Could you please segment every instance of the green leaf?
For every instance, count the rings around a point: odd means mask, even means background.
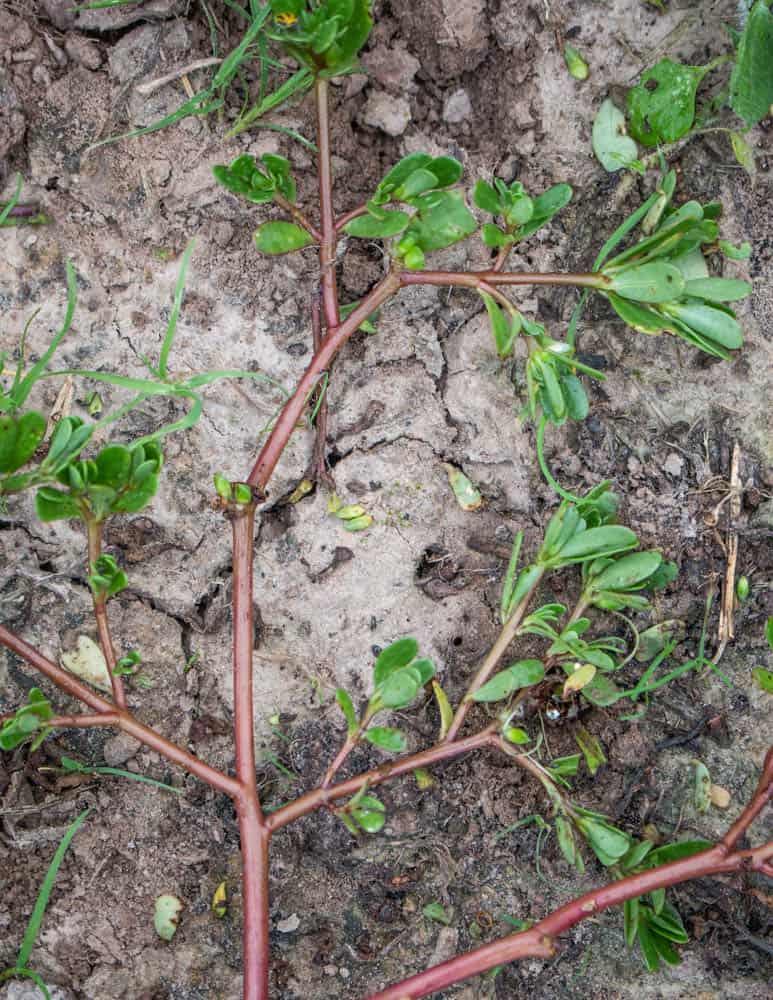
[[[664,58],[644,74],[639,83],[629,91],[627,99],[630,118],[630,133],[645,146],[655,146],[660,142],[673,143],[687,133],[693,124],[695,113],[695,99],[697,88],[708,71],[706,67],[686,66]]]
[[[662,557],[660,553],[655,551],[647,551],[634,553],[620,558],[611,563],[606,569],[593,578],[592,585],[595,590],[604,591],[623,591],[643,585],[655,572],[662,563]]]
[[[436,178],[436,186],[440,188],[444,188],[458,183],[463,174],[463,167],[460,161],[450,156],[442,156],[434,158],[428,165],[427,168]]]
[[[646,867],[651,868],[689,857],[714,847],[713,843],[702,840],[691,840],[664,845],[651,851],[646,860]]]
[[[757,667],[752,670],[752,677],[760,688],[769,694],[773,694],[773,672],[762,667]]]
[[[730,107],[749,125],[755,125],[768,114],[773,103],[773,61],[770,56],[773,51],[773,15],[767,4],[761,0],[757,0],[750,12],[740,40],[730,82]]]
[[[594,120],[592,136],[593,151],[603,168],[609,172],[614,172],[631,165],[638,158],[638,149],[635,142],[625,134],[625,117],[610,99],[606,99],[602,104]]]
[[[467,512],[479,510],[483,504],[483,498],[480,492],[463,472],[449,463],[444,463],[448,478],[455,497],[460,508]]]
[[[489,247],[494,249],[498,249],[504,246],[512,245],[516,240],[515,236],[506,233],[499,227],[491,223],[485,223],[481,228],[481,234],[484,244]]]
[[[411,173],[402,184],[397,187],[391,196],[396,200],[408,202],[424,193],[435,189],[439,186],[435,174],[428,168],[419,168]]]
[[[564,816],[559,814],[555,818],[555,827],[557,838],[561,851],[568,863],[574,867],[579,873],[583,873],[584,867],[581,855],[577,847],[574,838],[574,834],[571,825]]]
[[[603,555],[612,555],[634,547],[637,543],[637,537],[631,530],[619,525],[606,525],[600,527],[588,529],[575,535],[561,548],[556,558],[563,564],[574,562],[581,562],[591,558],[596,558]]]
[[[688,280],[685,285],[685,294],[692,297],[699,298],[718,303],[741,300],[751,293],[752,287],[749,282],[737,279],[712,277]]]
[[[254,237],[257,248],[260,252],[271,255],[286,254],[310,245],[313,241],[312,237],[302,228],[296,224],[282,221],[264,223],[256,230]]]
[[[620,866],[624,872],[632,871],[638,868],[651,850],[653,846],[652,842],[645,839],[633,844],[629,850],[620,860]]]
[[[626,944],[629,949],[631,949],[636,939],[639,919],[639,897],[627,900],[624,904],[624,925]]]
[[[383,828],[385,821],[385,806],[377,797],[369,795],[365,795],[359,798],[356,805],[351,804],[351,816],[360,827],[367,833],[377,833]]]
[[[594,852],[602,863],[608,866],[615,863],[627,853],[631,845],[630,837],[605,821],[593,818],[580,816],[575,821],[585,836]]]
[[[773,651],[773,615],[766,620],[765,633],[766,638],[769,648]]]
[[[622,272],[610,276],[610,283],[606,287],[624,298],[647,303],[671,302],[679,298],[685,291],[685,283],[680,271],[672,265],[661,261],[654,261],[649,263],[631,267]]]
[[[577,421],[582,421],[588,416],[589,408],[588,397],[580,379],[574,374],[561,374],[560,383],[566,406],[567,412],[570,418]]]
[[[649,893],[650,901],[654,911],[655,915],[659,915],[661,912],[665,903],[665,888],[659,888]]]
[[[575,733],[575,740],[580,748],[585,758],[586,763],[591,775],[595,775],[599,768],[608,761],[598,738],[589,733],[581,724]]]
[[[379,191],[391,192],[404,182],[414,171],[426,167],[433,159],[428,153],[415,152],[403,158],[394,165],[378,185]]]
[[[521,328],[521,318],[519,313],[515,311],[506,316],[502,309],[492,296],[485,292],[479,290],[487,311],[498,355],[501,359],[505,359],[511,354],[515,340]]]
[[[82,512],[78,503],[66,493],[49,487],[43,487],[37,491],[35,499],[36,513],[40,520],[46,523],[61,520],[80,517]]]
[[[500,196],[492,185],[487,182],[482,180],[478,180],[473,191],[473,201],[477,208],[494,216],[501,215],[503,210],[502,201]]]
[[[11,473],[27,464],[37,448],[45,433],[46,419],[36,411],[30,411],[17,418],[9,415],[0,415],[0,473]]]
[[[527,732],[518,727],[506,727],[503,732],[505,739],[509,742],[518,745],[523,745],[531,741]]]
[[[638,938],[643,960],[648,971],[653,972],[658,970],[660,963],[658,951],[655,944],[655,937],[650,930],[647,921],[640,919],[638,926]]]
[[[360,216],[352,220],[344,226],[344,230],[351,236],[368,239],[383,239],[395,236],[404,231],[411,221],[411,216],[401,211],[387,211],[380,219],[370,214]]]
[[[343,688],[336,689],[336,700],[344,715],[347,723],[347,735],[350,736],[358,730],[359,726],[359,721],[350,696]]]
[[[751,144],[742,133],[734,131],[730,133],[731,146],[735,157],[737,161],[750,177],[754,177],[756,173],[756,165],[753,146]]]
[[[404,734],[400,731],[394,728],[386,727],[371,727],[364,732],[364,739],[373,745],[381,749],[391,752],[404,752],[407,748],[407,740]]]
[[[751,255],[751,243],[745,242],[737,247],[725,240],[721,239],[717,241],[718,248],[728,259],[737,260],[747,260]]]
[[[581,694],[590,703],[598,707],[606,707],[618,701],[622,695],[618,687],[603,673],[597,673],[591,682],[583,688]]]
[[[443,924],[447,926],[451,923],[451,917],[440,902],[433,902],[428,904],[423,908],[422,912],[425,917]]]
[[[477,702],[489,702],[498,701],[508,697],[516,690],[539,683],[545,676],[545,667],[541,661],[534,659],[526,659],[515,663],[503,671],[497,674],[471,694],[471,699]]]
[[[407,231],[413,239],[417,247],[425,253],[447,247],[472,234],[479,226],[467,207],[461,194],[454,191],[442,191],[420,196],[413,203],[418,211]]]
[[[400,709],[407,707],[416,697],[421,685],[416,675],[408,669],[400,669],[388,677],[378,689],[378,695],[382,704],[387,708]]]
[[[505,624],[511,614],[513,605],[512,598],[515,585],[515,575],[517,571],[518,564],[523,538],[523,531],[519,530],[515,537],[508,566],[503,584],[500,608],[502,624]]]
[[[407,637],[395,641],[380,652],[374,664],[374,684],[379,685],[391,674],[410,663],[415,659],[418,653],[418,643],[414,638]]]
[[[708,305],[700,304],[669,303],[661,307],[666,314],[676,319],[690,330],[730,350],[739,349],[743,343],[743,332],[735,318],[723,310]]]
[[[668,321],[659,313],[654,310],[620,297],[610,292],[607,297],[617,314],[628,326],[637,331],[650,335],[659,335],[669,329]]]
[[[573,754],[553,759],[550,765],[550,769],[554,774],[562,776],[571,776],[576,774],[579,768],[581,758],[581,754]]]
[[[583,81],[587,79],[589,75],[589,67],[579,50],[572,46],[567,44],[564,49],[564,56],[568,71],[573,78],[579,81]]]

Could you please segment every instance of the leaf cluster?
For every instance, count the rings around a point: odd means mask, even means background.
[[[287,54],[318,77],[327,78],[349,73],[355,68],[357,55],[369,36],[373,23],[371,12],[372,0],[325,0],[309,3],[304,0],[271,0],[270,7],[274,20],[273,27],[266,29],[266,36],[280,44]]]
[[[492,183],[480,179],[476,184],[473,193],[473,200],[476,206],[496,219],[500,218],[503,224],[484,223],[481,233],[485,245],[497,249],[510,246],[532,235],[549,222],[562,209],[569,203],[573,194],[572,188],[566,183],[556,184],[535,198],[528,195],[522,183],[516,180],[509,185],[500,178],[495,178]]]
[[[0,750],[12,750],[36,733],[32,746],[33,751],[41,744],[47,735],[48,728],[44,724],[54,716],[50,703],[38,688],[32,687],[29,692],[27,704],[20,707],[12,717],[4,722],[0,728]]]
[[[57,479],[65,488],[41,487],[36,494],[36,510],[39,518],[45,522],[79,517],[85,520],[100,522],[112,514],[123,513],[135,513],[143,509],[157,492],[163,459],[160,447],[154,441],[132,446],[108,445],[93,458],[71,462],[58,472]]]
[[[601,271],[607,282],[598,289],[608,300],[620,318],[633,329],[651,335],[671,333],[712,356],[729,360],[731,351],[742,347],[743,334],[734,312],[728,304],[746,297],[752,289],[748,281],[710,276],[702,247],[718,242],[720,206],[717,202],[703,205],[696,201],[688,201],[677,209],[670,206],[676,183],[675,173],[671,170],[663,179],[658,195],[642,222],[643,235],[637,242],[608,260]]]

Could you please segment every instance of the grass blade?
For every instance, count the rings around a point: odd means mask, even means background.
[[[86,809],[77,817],[67,830],[56,850],[40,889],[17,957],[16,964],[17,968],[25,970],[44,916],[59,868],[74,836],[89,814],[92,809]]]
[[[167,376],[167,367],[168,357],[173,343],[185,288],[186,278],[191,256],[195,245],[195,239],[191,239],[186,246],[182,256],[181,264],[175,288],[173,304],[159,357],[158,374],[164,380]]]
[[[17,173],[16,188],[9,202],[5,204],[0,214],[0,226],[4,225],[9,217],[11,212],[19,202],[22,188],[22,177],[20,173]]]
[[[71,326],[77,301],[77,278],[73,265],[67,260],[65,263],[68,295],[66,312],[62,327],[54,336],[43,355],[30,370],[18,386],[14,401],[17,406],[23,405],[36,381],[44,376],[45,368],[61,342],[68,332]]]

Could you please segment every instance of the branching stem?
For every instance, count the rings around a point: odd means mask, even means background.
[[[127,706],[126,696],[122,677],[115,674],[116,658],[111,636],[107,611],[107,599],[105,595],[97,595],[92,591],[93,607],[100,646],[106,663],[111,683],[113,699],[117,707],[125,710]],[[95,519],[88,519],[87,526],[89,572],[102,554],[101,523]]]

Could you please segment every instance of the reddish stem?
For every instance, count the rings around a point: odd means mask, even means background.
[[[323,239],[322,235],[311,223],[302,211],[294,204],[285,198],[275,190],[273,196],[273,200],[281,207],[303,228],[308,232],[317,243],[321,243]]]
[[[362,204],[337,219],[335,223],[335,228],[337,232],[340,232],[346,224],[356,218],[366,214],[367,210],[366,204]]]
[[[46,721],[45,726],[60,728],[75,728],[110,727],[118,725],[120,720],[118,713],[110,712],[103,712],[94,714],[58,715]]]
[[[372,312],[394,295],[399,288],[399,277],[391,273],[382,279],[338,327],[328,333],[321,348],[314,356],[291,398],[286,403],[254,465],[247,480],[250,485],[262,491],[270,478],[283,451],[294,429],[304,410],[318,380],[342,346]]]
[[[422,270],[399,272],[401,286],[417,285],[456,286],[477,289],[482,282],[492,286],[560,286],[598,288],[604,287],[609,281],[604,276],[596,273],[553,273],[503,272],[496,270],[461,272],[451,272]]]
[[[317,118],[318,177],[322,239],[320,246],[320,262],[325,326],[328,333],[339,325],[339,313],[335,273],[337,237],[332,194],[333,189],[329,115],[329,82],[325,79],[316,78],[315,91]]]
[[[491,649],[484,659],[470,684],[466,694],[456,711],[445,738],[445,743],[452,743],[463,725],[467,714],[474,703],[470,698],[489,678],[512,641],[527,610],[535,590],[544,575],[544,568],[534,581],[505,624]]]
[[[253,683],[254,616],[253,605],[254,504],[246,507],[237,506],[229,513],[232,524],[233,550],[233,651],[236,772],[240,790],[235,802],[239,823],[243,870],[243,1000],[267,1000],[269,993],[269,924],[268,857],[269,835],[265,825],[257,790],[255,762]]]
[[[240,783],[210,766],[140,722],[127,710],[117,710],[113,704],[55,664],[20,637],[0,624],[0,643],[27,662],[65,692],[101,714],[106,714],[116,719],[115,725],[141,743],[182,767],[219,791],[234,798],[241,794]]]
[[[394,778],[411,772],[417,768],[428,767],[470,751],[488,746],[497,747],[497,736],[488,728],[483,731],[465,739],[450,743],[439,744],[427,750],[382,765],[376,768],[326,788],[320,787],[305,794],[265,817],[266,826],[271,833],[330,803],[354,794],[365,785],[372,787]]]
[[[705,852],[631,876],[585,894],[566,904],[526,931],[511,935],[426,970],[382,991],[369,995],[368,1000],[417,1000],[500,965],[528,957],[549,958],[555,953],[554,939],[585,919],[604,910],[646,893],[700,877],[712,876],[748,868],[760,871],[773,851],[772,843],[755,850],[731,853],[721,844]]]
[[[116,658],[111,636],[107,612],[107,599],[105,595],[99,596],[92,591],[93,607],[100,646],[107,665],[110,678],[114,703],[121,709],[126,709],[127,705],[126,696],[122,677],[115,674]],[[101,523],[94,519],[88,519],[87,524],[88,552],[89,573],[102,553]]]

